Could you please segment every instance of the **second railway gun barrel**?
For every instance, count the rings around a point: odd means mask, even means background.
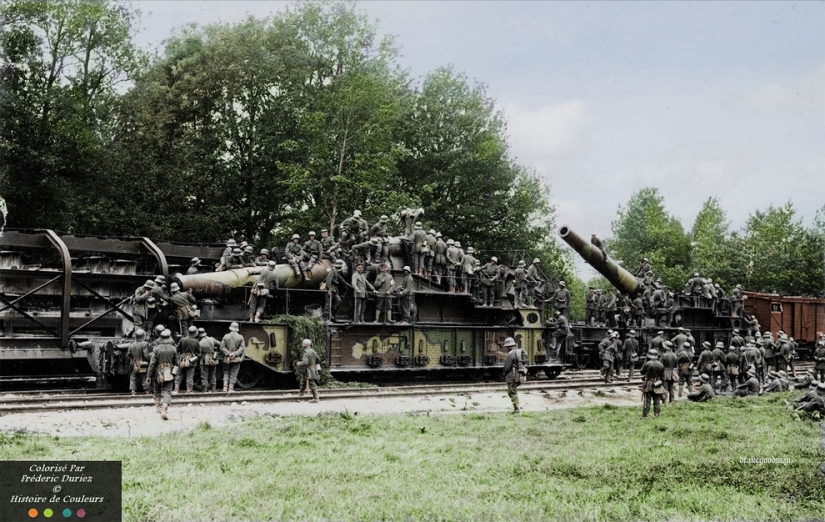
[[[183,291],[191,289],[193,294],[197,296],[212,296],[230,294],[234,289],[244,286],[250,286],[256,282],[260,274],[265,267],[258,266],[225,270],[220,272],[210,272],[191,275],[176,275],[172,281],[177,281]],[[276,265],[274,269],[280,288],[295,288],[303,285],[317,287],[323,280],[327,273],[327,269],[331,267],[331,262],[324,260],[315,264],[310,271],[311,279],[306,281],[302,276],[296,275],[293,269],[289,264],[283,263]]]
[[[602,275],[619,290],[634,296],[643,290],[642,285],[635,276],[610,259],[606,259],[601,250],[585,240],[574,232],[567,226],[562,226],[559,230],[560,237],[574,249],[582,258]]]

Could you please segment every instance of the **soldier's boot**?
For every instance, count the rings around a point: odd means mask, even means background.
[[[214,384],[209,391],[212,392],[216,392],[216,387]]]
[[[317,389],[313,389],[312,392],[313,399],[308,402],[313,403],[318,403],[320,399],[319,398],[319,393]]]
[[[174,390],[172,392],[173,395],[177,395],[179,393],[180,389],[180,384],[176,383],[174,386]]]
[[[449,292],[447,293],[455,293],[455,286],[451,286],[449,288]]]
[[[436,284],[440,285],[441,283],[441,276],[440,274],[436,274]]]
[[[162,409],[162,404],[161,397],[155,397],[154,400],[156,408],[156,412],[158,413],[161,413]]]
[[[229,383],[228,386],[228,393],[233,393],[234,391],[234,385],[233,383]]]
[[[305,280],[309,281],[312,279],[311,272],[310,270],[306,270],[305,273]]]
[[[193,388],[188,386],[187,387],[186,392],[187,394],[191,394],[193,392]]]
[[[248,319],[246,319],[250,322],[253,322],[254,316],[251,312],[249,315],[248,313]]]
[[[130,395],[132,396],[136,396],[136,390],[131,390]]]
[[[228,392],[229,388],[229,384],[228,381],[224,381],[223,384],[223,392]]]
[[[254,317],[254,321],[255,323],[259,323],[260,322],[261,312],[257,312]]]
[[[168,406],[167,404],[163,404],[161,408],[161,418],[164,420],[168,420]]]
[[[150,388],[148,387],[147,386],[144,390],[144,391],[146,395],[150,395],[152,392]]]

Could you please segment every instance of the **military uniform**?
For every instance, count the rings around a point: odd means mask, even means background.
[[[711,383],[713,387],[719,391],[723,391],[727,389],[728,383],[726,368],[726,356],[723,349],[725,345],[721,342],[717,342],[716,346],[712,352],[713,361],[712,366]]]
[[[414,236],[414,224],[418,224],[419,219],[424,213],[424,208],[409,208],[403,210],[399,213],[399,217],[404,220],[405,228],[405,236]]]
[[[184,376],[186,380],[186,389],[189,394],[193,391],[195,369],[198,364],[198,357],[200,354],[200,345],[197,336],[198,330],[193,326],[188,329],[188,335],[180,339],[176,347],[177,355],[177,363],[179,370],[175,378],[175,384],[174,393],[179,392]]]
[[[304,258],[306,266],[306,270],[310,271],[315,264],[321,259],[322,249],[321,241],[315,239],[315,235],[314,232],[309,232],[309,239],[303,244]]]
[[[433,272],[433,265],[435,257],[435,248],[437,240],[436,241],[435,231],[431,229],[428,232],[426,236],[426,243],[427,249],[425,259],[424,275],[428,277],[432,276]]]
[[[270,261],[265,269],[262,270],[256,282],[250,292],[248,312],[250,321],[259,322],[261,317],[265,312],[267,302],[272,293],[279,288],[279,283],[275,269],[276,263]]]
[[[411,322],[411,316],[414,305],[414,286],[413,279],[408,266],[404,266],[404,274],[400,282],[395,289],[399,294],[399,301],[402,317],[402,322]]]
[[[462,293],[473,293],[473,276],[478,262],[474,255],[474,249],[470,246],[462,260]]]
[[[714,390],[710,383],[710,377],[704,373],[700,375],[700,386],[698,390],[688,395],[688,400],[695,402],[706,402],[711,400],[715,396]]]
[[[815,360],[814,370],[816,371],[817,379],[821,382],[825,382],[825,343],[819,341],[816,348],[814,352],[814,362]]]
[[[387,228],[387,222],[388,218],[386,215],[382,215],[378,223],[375,224],[370,230],[370,240],[378,238],[378,241],[374,242],[374,248],[375,252],[373,258],[378,263],[389,262],[389,240]]]
[[[423,276],[425,275],[425,262],[429,248],[427,244],[427,234],[424,232],[420,223],[415,223],[415,228],[412,233],[413,253],[412,251],[413,268],[416,274]]]
[[[668,402],[672,403],[675,399],[675,392],[674,388],[675,384],[674,377],[674,369],[677,363],[677,356],[672,350],[672,343],[668,341],[669,342],[664,343],[664,352],[661,357],[661,361],[664,368],[663,384],[665,389]]]
[[[245,343],[244,339],[239,333],[239,324],[234,322],[230,326],[230,332],[223,337],[220,346],[221,353],[223,354],[223,384],[224,392],[230,392],[234,391],[234,386],[237,381],[240,365],[244,359]]]
[[[302,247],[299,243],[301,237],[297,234],[294,234],[291,241],[285,246],[285,258],[287,262],[292,268],[297,277],[301,277],[307,280],[311,280],[311,277],[307,270],[306,264],[304,263],[305,253]]]
[[[552,348],[556,357],[563,357],[567,358],[567,339],[573,336],[570,327],[568,319],[558,311],[554,313],[554,323],[553,325],[555,328],[552,335],[553,344]],[[563,349],[564,354],[561,353]]]
[[[344,267],[344,262],[342,261],[336,261],[333,267],[329,268],[323,285],[324,288],[327,292],[328,297],[325,301],[325,315],[330,321],[334,321],[341,302],[340,291],[339,285],[343,284],[349,286],[341,275],[340,270]]]
[[[525,263],[524,261],[519,261],[518,266],[514,272],[514,279],[513,284],[515,303],[515,307],[521,307],[526,305],[527,289]]]
[[[441,277],[446,275],[447,257],[446,258],[447,246],[440,233],[436,233],[436,241],[434,249],[434,268],[437,284],[441,284]]]
[[[677,354],[677,363],[679,370],[679,397],[682,396],[685,384],[687,384],[688,390],[689,392],[693,392],[692,374],[691,376],[692,368],[692,358],[683,345],[683,349]]]
[[[386,265],[382,265],[381,271],[376,277],[374,287],[376,294],[376,322],[389,322],[391,319],[391,312],[392,308],[391,301],[391,292],[395,284],[392,276],[387,270]]]
[[[148,342],[144,341],[145,333],[143,330],[136,330],[136,340],[128,346],[127,351],[130,357],[131,365],[129,388],[132,395],[136,395],[138,384],[143,385],[147,368],[148,367],[143,365],[144,361],[147,365],[151,356],[148,347]],[[149,388],[147,385],[145,393],[149,393]]]
[[[570,292],[566,287],[565,281],[561,281],[558,288],[552,298],[553,306],[555,310],[566,316],[569,306],[571,298]]]
[[[622,367],[626,365],[628,368],[628,380],[632,380],[635,364],[635,360],[638,354],[639,343],[636,339],[636,333],[631,330],[624,341],[622,348],[622,352],[617,371],[617,375],[621,374]]]
[[[495,285],[499,275],[499,272],[497,264],[497,260],[494,256],[490,262],[481,267],[478,271],[480,282],[481,296],[482,306],[493,306],[495,302]]]
[[[167,414],[168,407],[171,405],[171,393],[173,389],[174,379],[172,373],[172,369],[175,364],[176,358],[176,351],[174,343],[171,338],[171,331],[165,329],[161,335],[160,341],[153,351],[150,360],[149,366],[147,372],[147,384],[152,383],[156,408],[164,420],[168,419]]]
[[[656,383],[660,382],[664,383],[664,366],[658,359],[656,352],[648,351],[648,360],[642,367],[640,372],[644,378],[644,382],[643,386],[644,394],[643,418],[647,418],[649,414],[651,403],[653,402],[654,416],[659,417],[661,410],[661,405],[662,395],[657,390]]]
[[[326,259],[335,262],[338,258],[337,254],[338,244],[332,236],[330,236],[327,229],[321,229],[321,258],[322,260]]]
[[[593,287],[590,287],[585,295],[585,315],[586,313],[585,323],[587,326],[591,326],[593,322],[595,315],[595,291]]]
[[[455,246],[453,240],[447,241],[448,247],[446,251],[446,257],[447,261],[446,265],[448,285],[450,293],[454,293],[456,285],[456,271],[460,265],[459,252]]]
[[[357,268],[362,266],[360,264],[356,266],[356,271],[353,273],[351,285],[353,289],[354,301],[354,322],[364,322],[364,314],[366,305],[367,289],[375,292],[375,288],[366,279],[366,275]]]
[[[196,305],[197,301],[190,292],[179,292],[177,283],[172,283],[172,295],[170,301],[176,310],[176,315],[181,335],[185,335],[193,319],[190,315],[192,312],[192,305]]]
[[[508,395],[511,400],[515,413],[519,413],[519,401],[517,389],[520,384],[526,380],[526,372],[527,356],[525,351],[517,346],[513,338],[508,337],[504,342],[504,346],[511,349],[504,360],[503,373],[507,388]]]
[[[204,329],[200,328],[198,332],[200,355],[199,364],[200,362],[201,387],[203,392],[215,392],[217,384],[216,375],[217,366],[219,362],[219,345],[216,339],[207,335]]]
[[[319,376],[316,367],[318,360],[318,355],[311,346],[311,344],[307,344],[309,340],[305,340],[302,346],[302,356],[301,361],[296,364],[296,372],[300,381],[300,390],[299,395],[303,395],[308,387],[314,397],[310,402],[315,403],[319,402],[318,384]]]
[[[738,385],[734,392],[734,396],[741,397],[751,395],[758,395],[760,391],[760,386],[759,382],[756,377],[756,373],[752,371],[748,373],[748,379],[742,384]]]
[[[148,331],[151,331],[152,325],[148,323],[148,314],[147,301],[152,295],[151,291],[154,285],[153,280],[147,280],[145,284],[135,290],[134,299],[134,307],[133,311],[134,323],[135,328],[144,328]]]
[[[618,334],[612,334],[608,343],[602,355],[602,359],[604,378],[604,382],[608,383],[613,381],[614,364],[617,356],[618,348]]]

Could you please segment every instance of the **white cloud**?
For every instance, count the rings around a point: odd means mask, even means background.
[[[825,63],[810,72],[800,77],[794,78],[784,82],[778,82],[767,85],[745,97],[744,102],[746,108],[762,110],[781,110],[785,109],[800,110],[825,110]]]
[[[508,124],[509,142],[515,156],[519,158],[521,163],[531,164],[537,168],[550,157],[570,153],[580,145],[592,119],[584,100],[574,100],[565,103],[554,105],[545,105],[537,109],[531,109],[517,103],[504,106]]]

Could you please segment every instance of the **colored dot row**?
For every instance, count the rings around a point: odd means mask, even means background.
[[[32,508],[28,510],[28,516],[31,518],[37,518],[40,513],[36,508]],[[50,518],[56,513],[50,508],[45,508],[42,513],[45,518]],[[62,512],[63,518],[70,518],[72,515],[72,510],[68,508],[64,508]],[[85,509],[78,509],[74,514],[79,518],[84,518],[86,514]]]

